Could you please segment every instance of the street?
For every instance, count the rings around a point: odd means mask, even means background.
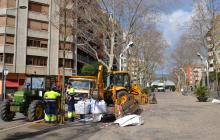
[[[75,123],[66,123],[65,125],[53,126],[47,125],[43,123],[30,124],[26,125],[24,124],[29,122],[23,121],[22,117],[12,122],[1,122],[0,127],[1,128],[0,133],[1,139],[62,139],[66,140],[71,139],[88,140],[86,139],[92,140],[103,139],[107,140],[126,139],[140,139],[147,140],[145,139],[154,140],[167,140],[184,139],[182,140],[195,139],[193,140],[201,139],[208,140],[206,139],[218,140],[220,137],[220,121],[219,117],[220,113],[218,104],[213,104],[209,102],[202,103],[198,102],[195,97],[191,96],[184,96],[180,94],[174,93],[157,93],[156,96],[157,96],[158,104],[152,104],[143,106],[143,111],[141,115],[145,122],[144,125],[138,126],[121,127],[114,125],[111,123],[87,123],[85,124],[77,122]],[[12,129],[5,131],[3,130],[9,128],[13,126],[21,125],[21,124],[25,126],[18,126],[18,128]]]

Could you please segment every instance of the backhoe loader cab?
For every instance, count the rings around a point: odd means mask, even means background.
[[[113,71],[111,75],[110,73],[110,86],[123,87],[127,90],[129,91],[131,87],[130,76],[128,73],[129,72],[123,71],[114,71],[114,73]]]

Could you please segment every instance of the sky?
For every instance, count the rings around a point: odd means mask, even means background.
[[[177,44],[181,35],[183,34],[186,29],[186,25],[190,22],[192,14],[193,8],[192,0],[175,0],[175,3],[165,6],[165,9],[167,10],[162,11],[161,16],[160,22],[157,25],[158,29],[160,30],[163,35],[164,38],[167,42],[169,46],[170,47],[166,49],[166,56],[165,60],[169,60],[170,55],[172,52],[177,46]],[[158,68],[157,72],[158,74],[167,73],[169,72],[169,69],[165,66],[169,64],[165,62],[164,66]]]

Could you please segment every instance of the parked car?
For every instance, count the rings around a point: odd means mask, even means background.
[[[165,87],[163,86],[158,86],[157,89],[158,92],[165,92]]]
[[[157,91],[160,92],[165,92],[165,86],[163,82],[161,82],[158,84]]]

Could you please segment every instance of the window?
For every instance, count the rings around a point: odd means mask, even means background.
[[[0,37],[0,44],[4,44],[4,43],[9,45],[13,45],[14,43],[14,35],[6,34],[8,35],[1,34]]]
[[[42,30],[46,30],[47,32],[48,28],[48,23],[41,23],[41,28]]]
[[[71,36],[73,33],[73,27],[71,25],[67,25],[66,30],[66,32],[67,36]],[[62,35],[63,35],[65,31],[65,27],[64,24],[60,24],[60,31]],[[62,21],[61,20],[61,22],[62,22]]]
[[[29,9],[30,11],[41,12],[41,4],[35,3],[30,3],[29,5]]]
[[[9,3],[7,3],[7,7],[16,7],[16,0],[5,0]]]
[[[35,30],[44,30],[48,31],[48,23],[46,22],[40,21],[29,19],[28,22],[28,28]]]
[[[13,58],[14,54],[10,54],[6,53],[5,56],[5,63],[12,64],[13,64]]]
[[[3,54],[1,52],[0,57],[0,62],[3,62]]]
[[[65,68],[72,68],[73,66],[73,60],[71,59],[65,59]],[[63,59],[61,57],[59,60],[59,67],[62,67],[63,65]]]
[[[9,7],[7,8],[12,7],[16,7],[16,0],[0,0],[0,8],[6,8]]]
[[[110,76],[110,80],[111,84],[118,86],[125,86],[125,87],[129,85],[130,78],[129,77],[127,74],[115,74]]]
[[[49,11],[49,6],[44,4],[32,2],[30,2],[29,5],[29,10],[32,11],[37,12],[48,15]]]
[[[4,35],[0,35],[0,44],[3,45],[4,43]]]
[[[65,45],[66,50],[65,48],[65,50],[71,51],[72,49],[72,44],[69,42],[68,41]],[[62,42],[60,42],[59,50],[64,50],[64,43]]]
[[[41,48],[47,48],[47,44],[41,44]]]
[[[15,17],[11,16],[7,16],[6,21],[6,26],[9,27],[15,27]]]
[[[47,66],[47,57],[35,56],[28,55],[27,57],[26,64],[28,65],[43,66]]]
[[[5,63],[9,64],[13,64],[13,58],[14,54],[5,53]],[[1,53],[0,56],[0,62],[3,62],[3,53]]]
[[[7,6],[7,0],[0,0],[0,7],[2,8],[6,8]]]
[[[6,35],[5,42],[7,44],[13,45],[14,43],[14,35]]]
[[[6,17],[5,16],[1,16],[0,19],[0,26],[6,26]]]
[[[14,16],[10,16],[2,15],[4,16],[0,16],[0,26],[13,27],[15,27],[15,17]]]
[[[33,38],[28,37],[27,42],[27,46],[30,47],[34,47],[47,48],[48,44],[48,40],[47,39]]]

